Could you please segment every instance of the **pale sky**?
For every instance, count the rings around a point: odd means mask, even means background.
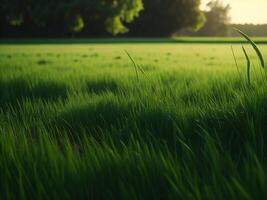
[[[263,24],[267,23],[267,0],[221,0],[225,5],[228,4],[231,6],[230,17],[231,15],[231,23],[246,23]],[[202,6],[201,4],[202,9],[204,9],[206,4],[211,1],[209,0],[201,0],[202,2]]]

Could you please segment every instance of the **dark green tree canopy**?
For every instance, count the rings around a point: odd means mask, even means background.
[[[174,33],[183,28],[191,28],[197,31],[201,27],[205,19],[203,14],[199,8],[200,4],[200,0],[143,0],[144,6],[144,11],[140,13],[139,18],[130,26],[132,31],[134,35],[138,35],[143,36],[141,35],[152,36],[168,36]]]
[[[136,17],[143,8],[142,0],[2,0],[0,7],[1,15],[7,23],[13,26],[24,26],[40,27],[53,28],[57,26],[72,32],[79,32],[85,27],[96,22],[111,34],[115,35],[119,33],[124,33],[128,31],[124,24],[125,23],[129,23]]]
[[[204,14],[199,10],[200,0],[2,0],[0,6],[0,28],[6,30],[7,34],[11,32],[15,35],[21,35],[41,37],[45,36],[52,37],[64,37],[73,35],[86,37],[91,36],[95,37],[121,34],[128,32],[130,30],[129,35],[136,36],[168,36],[183,28],[190,28],[196,30],[204,23]]]

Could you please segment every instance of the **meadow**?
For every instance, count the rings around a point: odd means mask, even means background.
[[[239,43],[233,45],[238,66],[236,66],[229,44],[159,43],[151,43],[81,44],[48,44],[43,43],[19,44],[11,44],[1,43],[0,49],[0,199],[219,199],[266,199],[267,195],[267,79],[266,73],[259,65],[256,55],[250,45],[245,45],[252,62],[251,85],[247,85],[246,72],[246,61]],[[266,59],[267,56],[267,44],[258,45]],[[135,68],[125,49],[140,68]]]

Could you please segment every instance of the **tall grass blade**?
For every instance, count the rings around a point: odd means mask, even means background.
[[[144,70],[140,67],[142,66],[137,65],[138,69],[143,73],[141,74],[145,74]]]
[[[125,50],[125,52],[128,56],[134,65],[136,72],[137,74],[137,69],[143,74],[145,75],[145,73],[143,69],[142,70],[141,66],[139,66],[131,56],[128,51]]]
[[[250,74],[250,70],[251,64],[250,59],[243,45],[242,48],[244,54],[246,58],[247,64],[247,74],[248,84],[251,85]]]
[[[240,30],[236,28],[234,29],[240,34],[251,44],[255,51],[260,61],[262,68],[266,67],[265,66],[264,61],[264,59],[262,55],[261,52],[254,41],[251,39],[250,38],[250,37]]]
[[[137,69],[137,65],[133,58],[131,56],[128,52],[129,51],[124,50],[125,52],[132,62],[134,66],[136,74],[137,80],[139,80],[138,72]]]
[[[242,77],[240,72],[239,69],[237,62],[237,61],[234,51],[233,47],[231,44],[231,49],[232,53],[235,63],[237,70],[237,71],[239,75],[240,80],[242,81]]]

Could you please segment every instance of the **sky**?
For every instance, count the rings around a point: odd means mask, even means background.
[[[221,0],[225,5],[229,4],[231,6],[230,15],[231,19],[231,23],[239,23],[243,24],[246,23],[263,24],[267,24],[267,0]],[[202,5],[201,6],[203,10],[206,6],[205,5],[211,0],[200,0],[202,1]]]

